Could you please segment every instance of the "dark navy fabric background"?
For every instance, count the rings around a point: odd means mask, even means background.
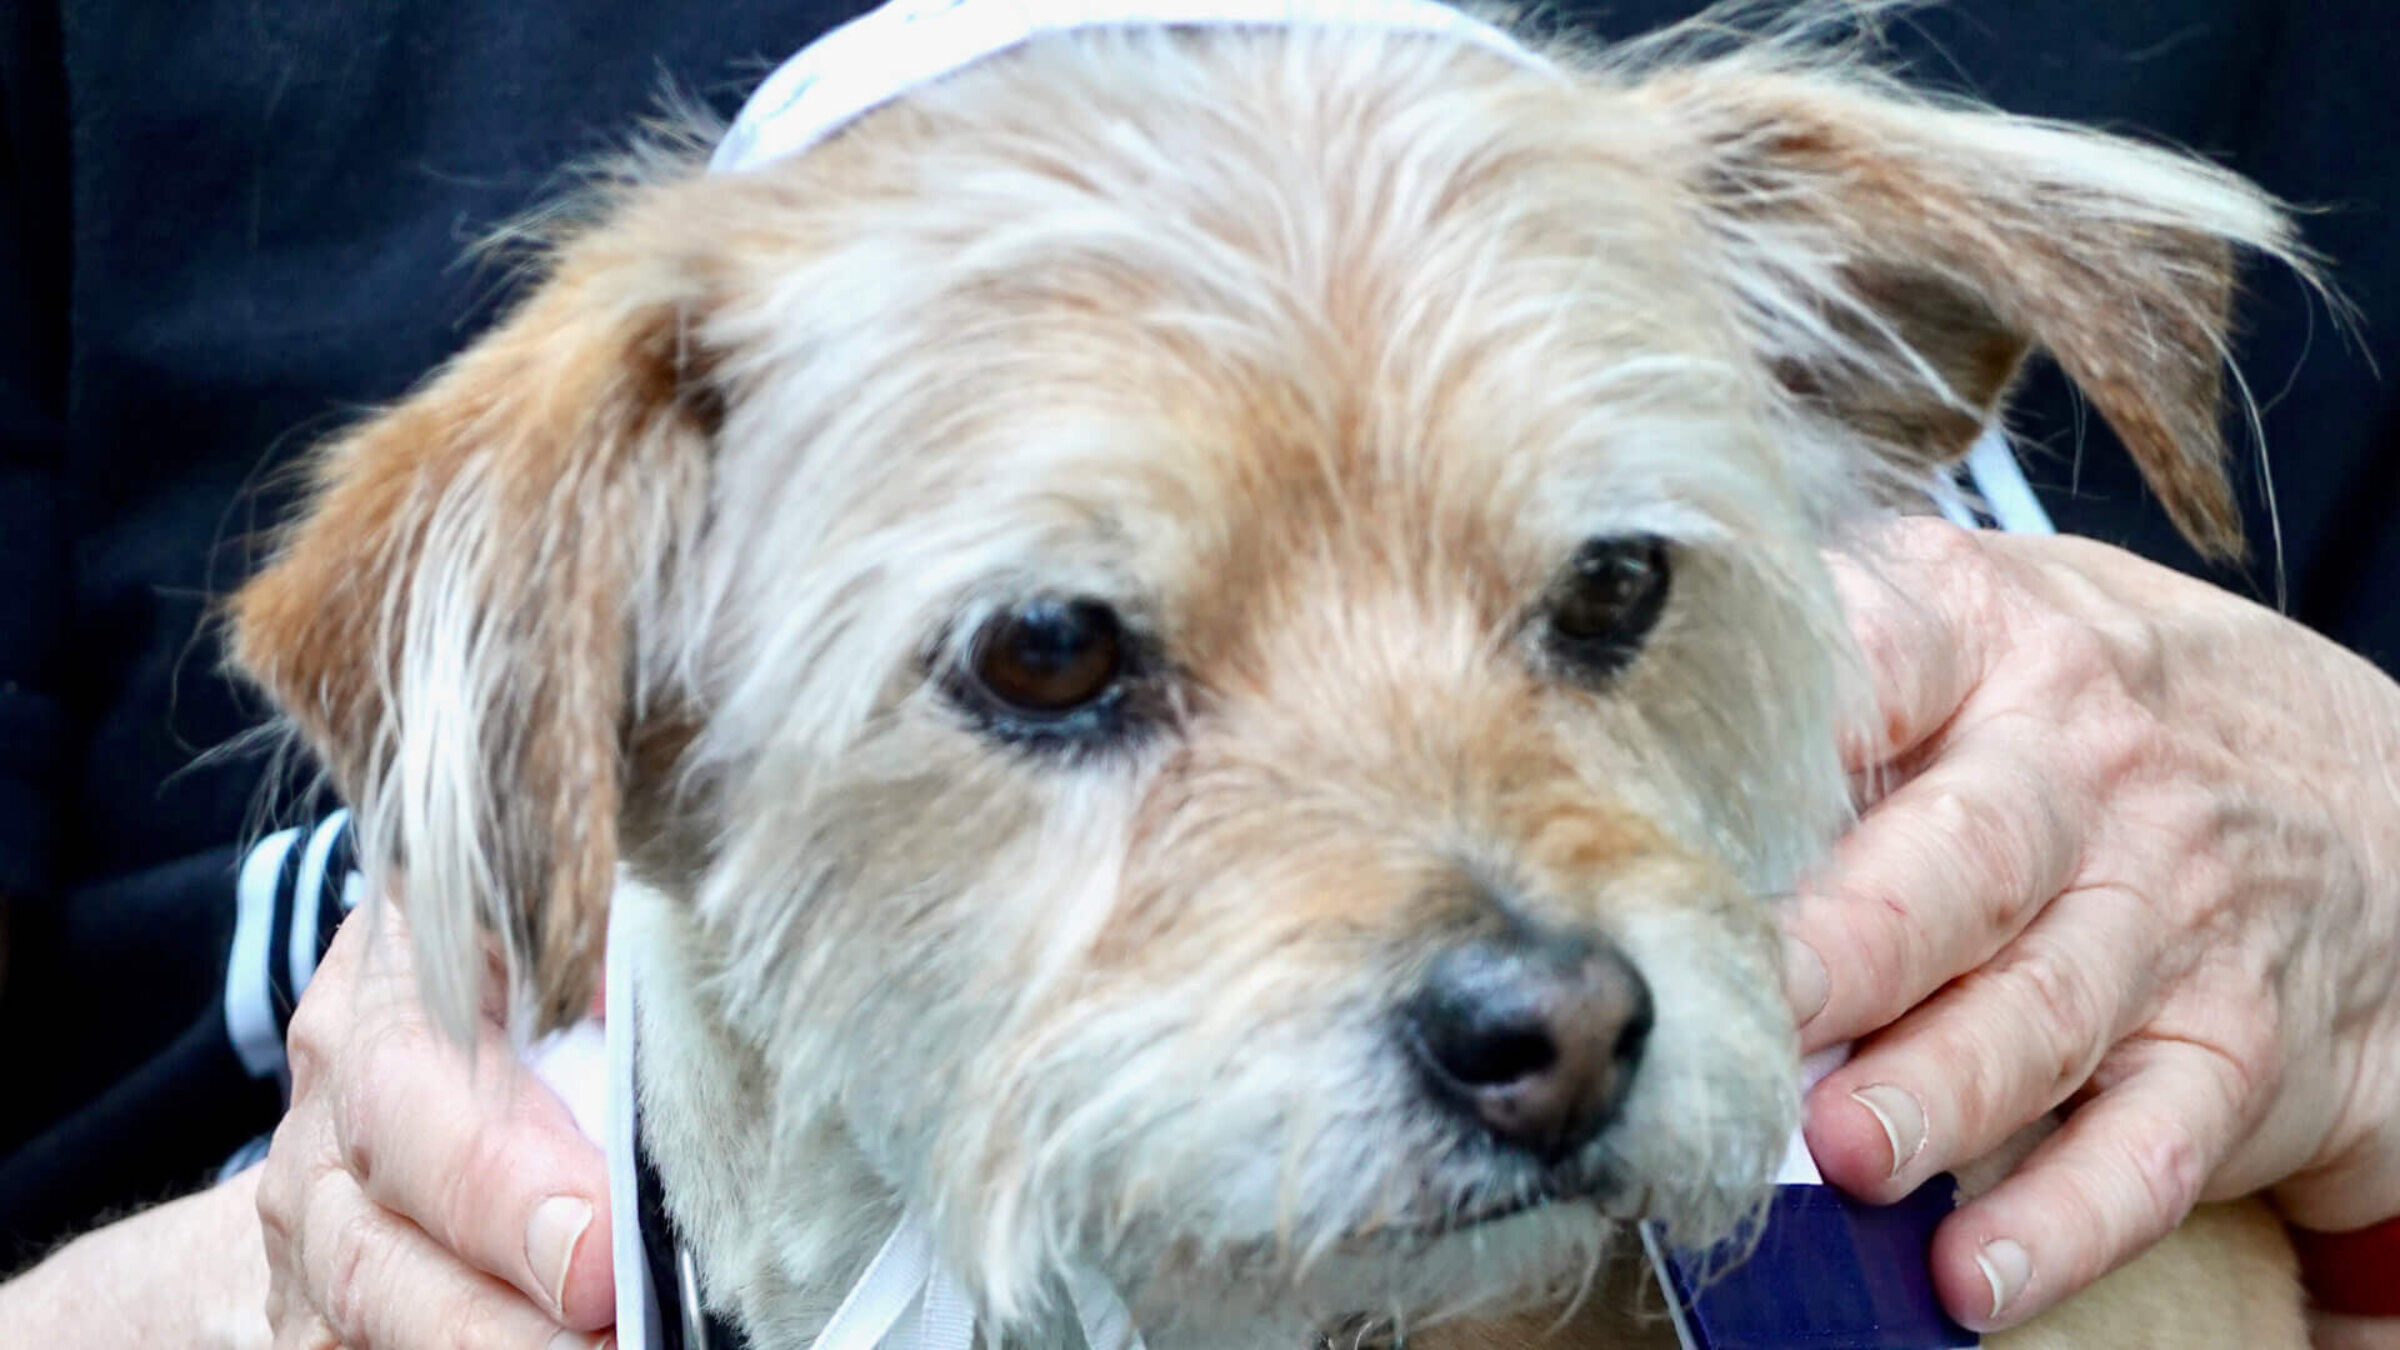
[[[776,60],[850,12],[844,4],[646,0],[178,0],[15,0],[0,13],[0,891],[16,896],[0,1010],[0,1270],[92,1215],[187,1188],[275,1117],[275,1085],[248,1082],[209,1025],[232,920],[234,848],[261,796],[256,760],[194,764],[257,716],[221,679],[203,616],[247,565],[246,534],[275,518],[275,470],[361,405],[394,397],[489,320],[502,301],[494,276],[458,261],[466,245],[555,186],[561,165],[612,143],[670,78],[728,108]],[[2385,371],[2400,370],[2399,26],[2379,0],[1959,0],[1900,25],[1895,42],[1923,76],[2014,108],[2159,136],[2219,158],[2291,199],[2320,207],[2307,230],[2369,322],[2363,340]],[[2288,278],[2262,278],[2240,356],[2268,411],[2296,614],[2386,664],[2400,663],[2399,399]],[[2021,424],[2037,452],[2031,472],[2063,525],[2188,563],[2108,437],[2047,377],[2035,381]],[[1635,32],[1695,7],[1679,0],[1631,0],[1563,10],[1603,34]],[[2254,536],[2269,538],[2254,482],[2247,499]],[[2265,573],[2228,582],[2264,594]]]

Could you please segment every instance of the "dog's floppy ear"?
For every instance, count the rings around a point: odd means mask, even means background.
[[[710,402],[699,392],[685,339],[686,284],[666,260],[612,244],[607,230],[563,251],[549,277],[513,316],[404,400],[325,449],[312,502],[268,566],[233,597],[230,642],[233,660],[278,701],[354,809],[366,869],[402,902],[415,932],[429,1003],[455,1029],[465,1029],[477,1006],[485,938],[495,938],[510,970],[513,1012],[543,1030],[579,1018],[594,992],[615,868],[625,745],[638,678],[632,625],[703,489]]]
[[[1738,58],[1655,74],[1637,89],[1691,135],[1690,187],[1779,377],[1806,405],[1876,443],[1909,474],[1958,458],[1989,423],[2029,351],[2045,350],[2119,435],[2179,528],[2205,555],[2238,557],[2243,533],[2224,467],[2221,403],[2237,253],[2254,249],[2301,268],[2285,213],[2247,181],[2190,158],[2115,137],[1986,112],[1936,107],[1853,74],[1762,68],[1765,62]]]

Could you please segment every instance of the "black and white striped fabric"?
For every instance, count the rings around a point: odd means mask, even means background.
[[[286,829],[261,840],[244,855],[236,880],[236,917],[222,998],[223,1023],[234,1053],[252,1079],[273,1080],[288,1097],[290,1082],[285,1038],[292,1014],[344,918],[361,903],[364,883],[358,871],[349,813],[345,808],[310,826]],[[251,1139],[226,1160],[218,1176],[230,1177],[265,1159],[272,1132]]]
[[[259,841],[245,856],[237,880],[237,916],[224,993],[225,1026],[239,1059],[254,1078],[287,1078],[285,1035],[292,1014],[343,917],[358,904],[361,890],[347,809],[312,826],[284,830]]]

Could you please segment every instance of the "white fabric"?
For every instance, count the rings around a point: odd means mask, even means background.
[[[600,1020],[587,1020],[546,1037],[529,1051],[526,1057],[536,1072],[569,1109],[581,1131],[594,1142],[606,1145],[612,1101],[609,1058],[610,1045]]]
[[[944,1350],[969,1350],[975,1340],[973,1303],[966,1291],[946,1267],[937,1262],[929,1272],[920,1298],[888,1341],[894,1346],[940,1347]]]
[[[610,1244],[615,1275],[616,1339],[621,1350],[659,1350],[659,1306],[642,1245],[633,1149],[630,1034],[608,1035],[607,1026],[631,1028],[621,972],[623,943],[612,941],[608,948],[605,999],[606,1022],[589,1019],[545,1038],[525,1051],[526,1064],[562,1099],[585,1135],[603,1146],[607,1165],[611,1221]]]
[[[586,1020],[543,1039],[524,1051],[525,1062],[566,1104],[583,1134],[604,1146],[610,1201],[612,1260],[616,1277],[616,1336],[621,1350],[658,1350],[659,1306],[642,1243],[634,1147],[631,943],[622,937],[619,907],[612,907],[604,971],[604,1020]]]
[[[1980,528],[1981,523],[1973,505],[1957,480],[1944,473],[1930,486],[1930,495],[1939,512],[1953,524],[1969,529]]]
[[[819,38],[777,69],[753,94],[711,159],[714,172],[744,172],[805,150],[886,102],[1043,34],[1101,27],[1168,26],[1278,26],[1303,23],[1369,27],[1391,32],[1453,37],[1538,69],[1552,68],[1505,33],[1436,0],[895,0]]]
[[[624,906],[612,904],[604,970],[603,1007],[607,1048],[608,1098],[605,1141],[612,1213],[611,1253],[616,1280],[618,1346],[650,1348],[656,1345],[664,1311],[651,1277],[640,1226],[634,1058],[636,1022],[633,1005],[635,991],[632,944],[622,933]]]
[[[1807,1147],[1803,1134],[1796,1128],[1775,1178],[1777,1185],[1823,1185],[1823,1177]],[[1852,1047],[1847,1043],[1841,1043],[1821,1050],[1804,1058],[1801,1065],[1800,1090],[1803,1096],[1827,1075],[1847,1061]]]

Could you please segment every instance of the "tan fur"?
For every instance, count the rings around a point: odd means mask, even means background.
[[[1353,1314],[1399,1321],[1438,1347],[1442,1321],[1557,1307],[1626,1270],[1625,1220],[1638,1213],[1697,1243],[1751,1217],[1795,1116],[1792,1027],[1776,988],[1772,903],[1848,817],[1837,738],[1863,690],[1819,552],[1852,523],[1916,494],[1993,417],[2026,351],[2045,347],[2082,383],[2200,544],[2234,545],[2214,426],[2233,246],[2290,254],[2273,204],[2210,169],[2087,134],[1923,105],[1843,61],[1767,44],[1694,58],[1672,39],[1595,56],[1559,50],[1563,80],[1430,40],[1304,28],[1275,33],[1102,33],[1040,43],[922,90],[799,159],[735,177],[653,160],[556,245],[533,298],[414,397],[331,447],[314,507],[233,608],[236,659],[278,699],[358,809],[366,867],[411,910],[436,1004],[456,1023],[472,1012],[481,933],[500,937],[528,1029],[579,1010],[612,902],[640,935],[645,1115],[669,1197],[710,1293],[766,1346],[805,1345],[903,1205],[930,1221],[998,1342],[1064,1344],[1059,1281],[1096,1271],[1127,1294],[1152,1350],[1295,1348]],[[1425,1099],[1391,1033],[1392,1002],[1440,951],[1508,915],[1614,943],[1656,991],[1658,1024],[1619,1121],[1581,1159],[1611,1185],[1457,1234],[1441,1225],[1544,1185],[1532,1163],[1479,1149]],[[946,691],[985,618],[1023,598],[1105,599],[1152,656],[1143,735],[1075,755],[1027,752],[984,732]],[[1547,596],[1584,540],[1630,534],[1672,541],[1672,599],[1635,661],[1598,683],[1566,672],[1541,638]],[[1614,1344],[1631,1296],[1606,1284],[1570,1332],[1490,1320],[1455,1345]]]
[[[450,768],[471,777],[483,875],[439,871],[438,881],[511,898],[480,911],[534,978],[533,1009],[544,1026],[575,1020],[590,1003],[617,851],[631,572],[658,561],[630,522],[698,484],[700,417],[679,395],[678,313],[668,298],[626,294],[622,260],[597,240],[582,259],[563,259],[550,283],[509,328],[445,371],[419,398],[326,449],[309,527],[234,601],[234,658],[276,693],[350,801],[374,802],[408,750],[391,710],[408,692],[407,646],[424,646],[440,601],[463,608],[446,659],[504,669],[508,679],[468,693],[492,706],[465,710],[487,733],[473,762]],[[449,944],[448,910],[427,907],[438,941]],[[427,595],[443,565],[458,595]]]
[[[1837,247],[1867,316],[1833,314],[1868,346],[1897,339],[1925,360],[1956,395],[1946,406],[1919,396],[1903,402],[1878,370],[1797,369],[1805,396],[1869,435],[1938,460],[1960,454],[1989,421],[2024,355],[2038,348],[2053,357],[2121,437],[2177,523],[2198,547],[2220,557],[2240,555],[2240,522],[2222,468],[2221,387],[2233,281],[2231,247],[2205,224],[2151,216],[2130,192],[2125,203],[2109,203],[2079,171],[2074,134],[2021,127],[2005,140],[1987,114],[1906,107],[1813,76],[1716,69],[1654,81],[1642,91],[1722,143],[1705,185],[1746,228],[1814,232]],[[1880,336],[1861,317],[1890,324]]]

